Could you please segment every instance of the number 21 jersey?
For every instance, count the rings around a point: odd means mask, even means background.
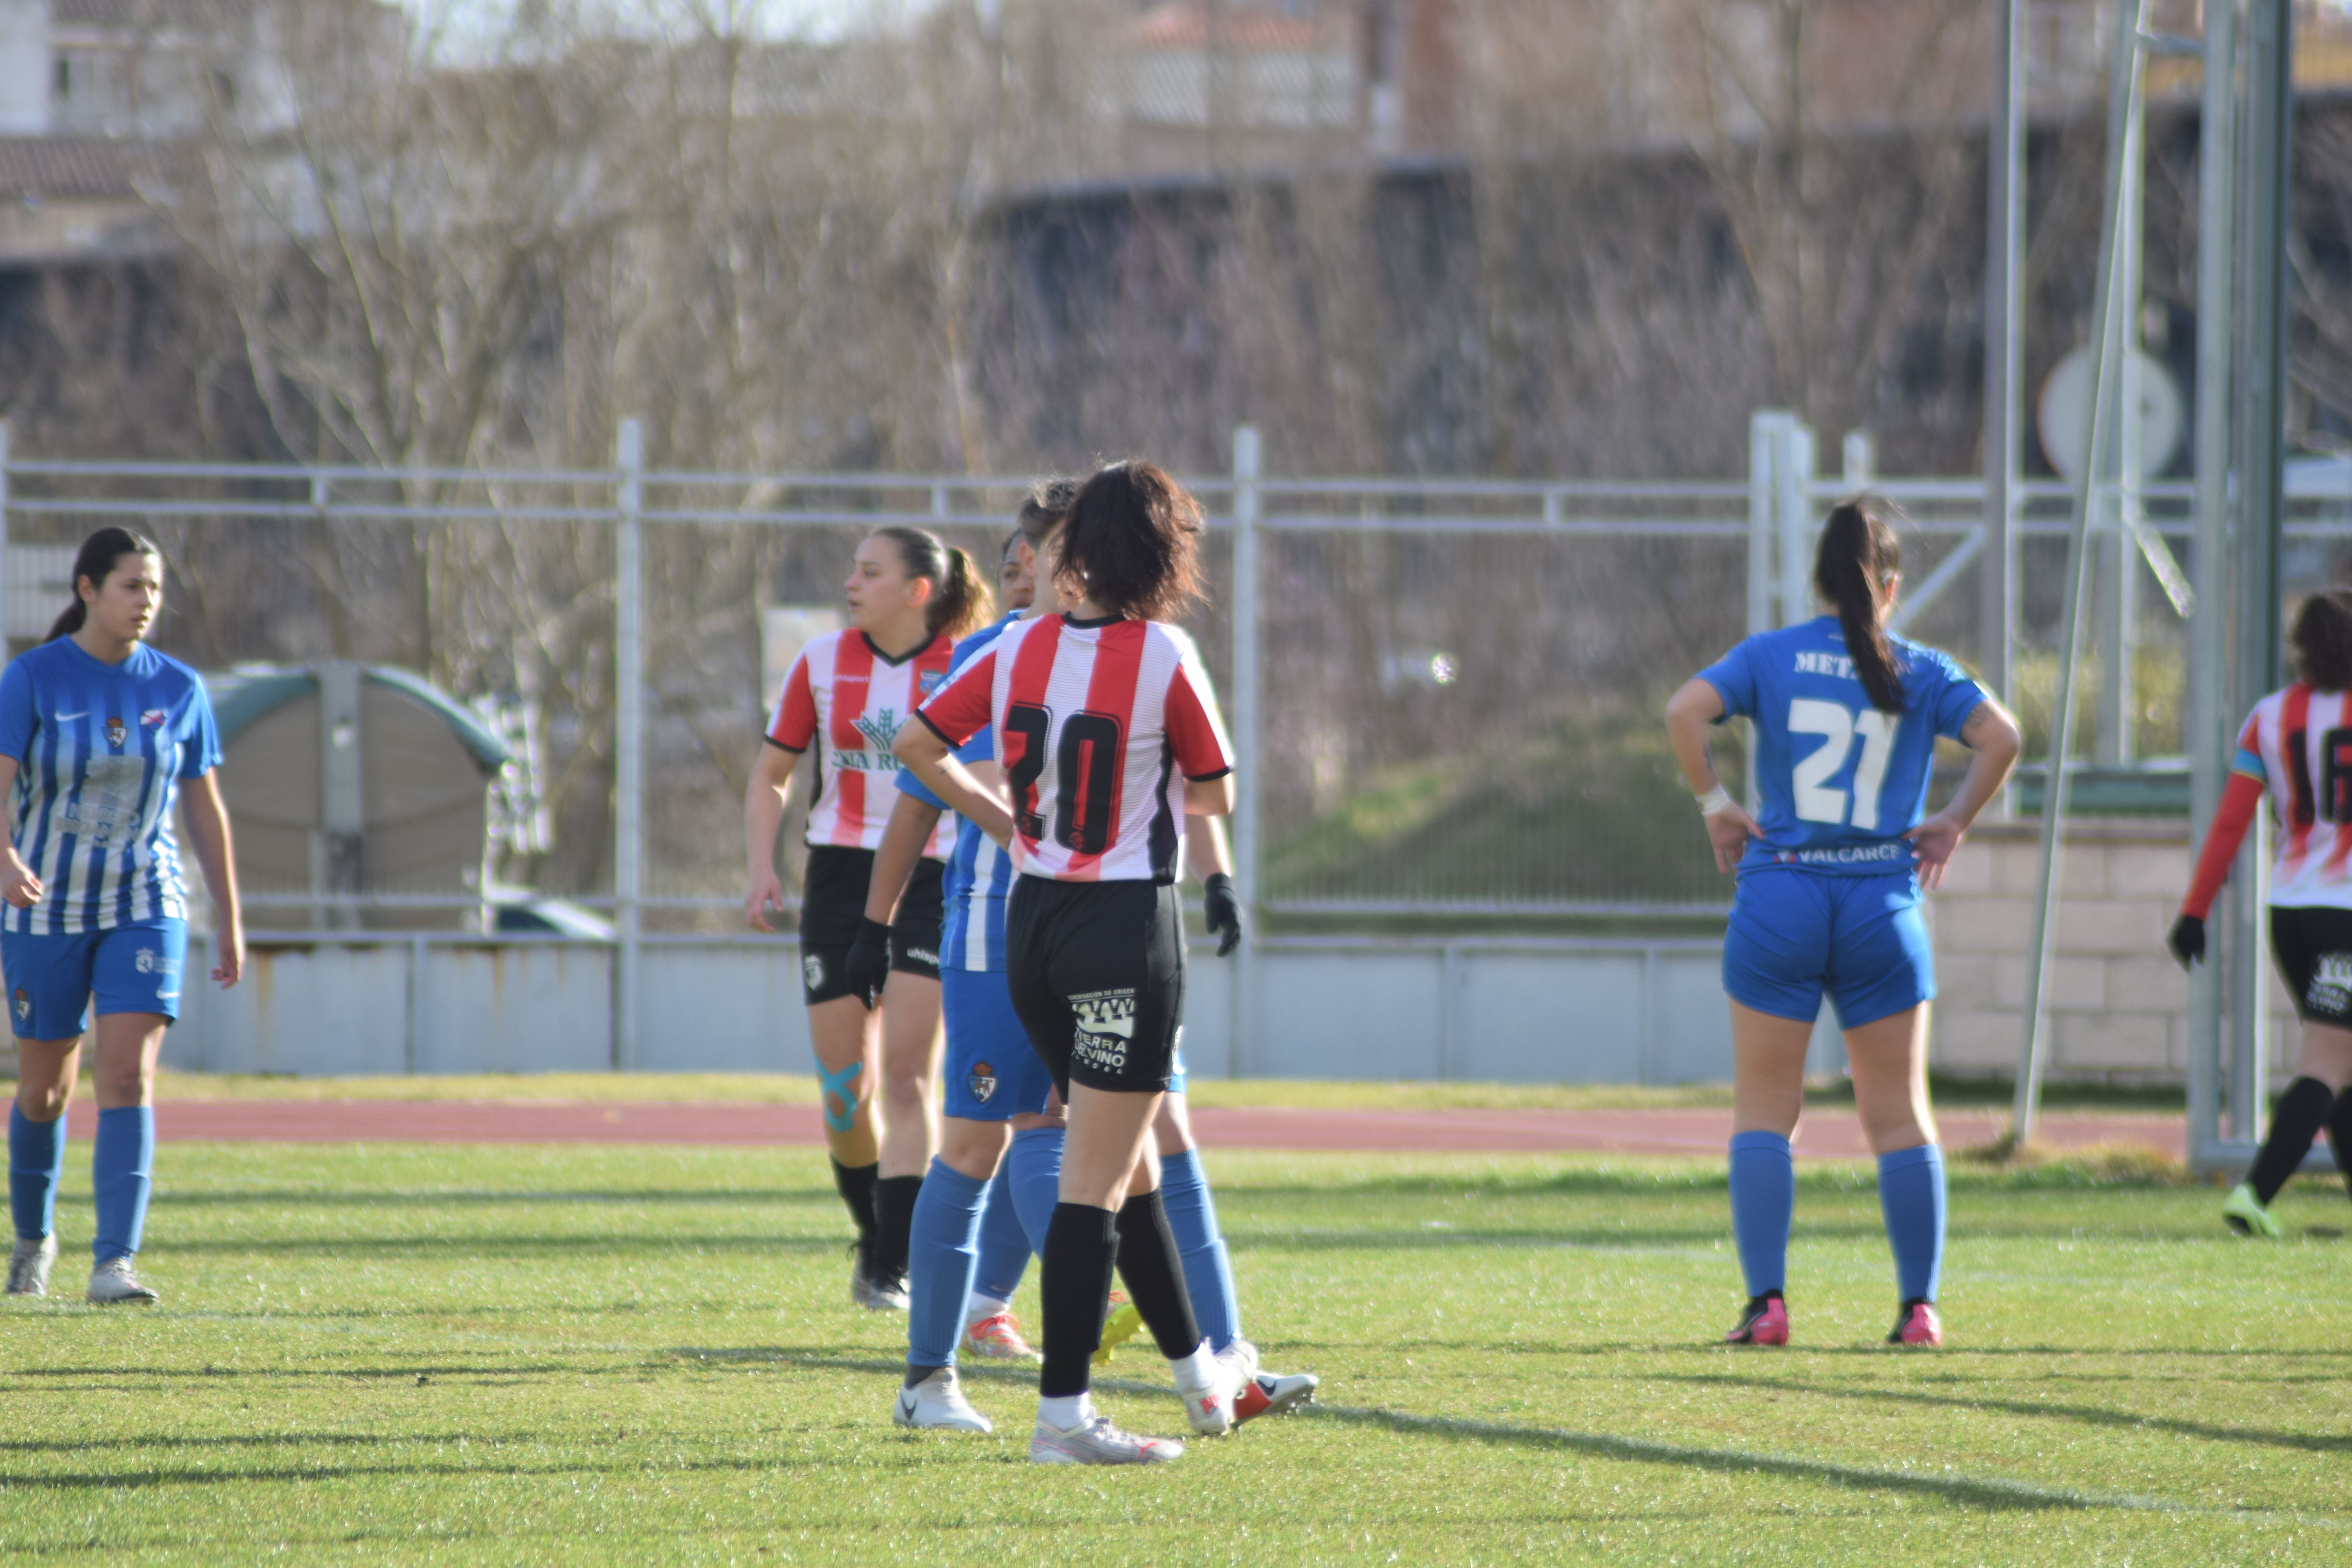
[[[1936,737],[1954,737],[1986,695],[1948,654],[1899,638],[1888,638],[1900,672],[1903,710],[1889,714],[1874,708],[1852,666],[1839,619],[1825,615],[1794,626],[1751,636],[1700,674],[1722,698],[1727,718],[1739,714],[1752,719],[1763,837],[1750,842],[1739,870],[1778,864],[1858,875],[1906,870],[1916,865],[1914,850],[1903,835],[1923,818]]]
[[[1175,880],[1183,847],[1184,783],[1217,779],[1232,770],[1233,758],[1198,652],[1185,633],[1163,624],[1134,620],[1085,621],[1055,616],[1014,624],[918,713],[951,747],[991,724],[1015,819],[1013,856],[1017,872],[1066,881]]]

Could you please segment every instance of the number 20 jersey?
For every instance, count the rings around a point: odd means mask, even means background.
[[[1948,654],[1890,637],[1900,673],[1904,708],[1895,715],[1875,710],[1853,668],[1838,618],[1826,615],[1798,626],[1751,636],[1699,675],[1720,694],[1727,718],[1741,714],[1752,720],[1763,838],[1750,842],[1739,870],[1779,865],[1839,873],[1871,874],[1912,869],[1916,858],[1905,834],[1923,818],[1936,737],[1957,735],[1986,694]]]
[[[1070,881],[1175,880],[1183,847],[1184,781],[1217,779],[1232,770],[1233,757],[1198,651],[1185,633],[1163,624],[1133,620],[1087,622],[1054,615],[1013,625],[918,713],[950,746],[960,746],[986,725],[996,729],[996,752],[1016,816],[1012,858],[1023,875]]]
[[[2352,699],[2299,683],[2261,700],[2241,732],[2236,770],[2264,779],[2279,822],[2268,901],[2276,908],[2352,908],[2352,875],[2347,875],[2347,858],[2352,858]]]

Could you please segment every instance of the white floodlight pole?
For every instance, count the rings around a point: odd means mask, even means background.
[[[643,1064],[639,1034],[641,990],[645,739],[642,536],[642,433],[638,420],[623,419],[616,437],[619,476],[615,540],[616,616],[615,677],[614,882],[617,945],[614,994],[613,1062],[616,1069],[633,1069]]]
[[[2034,914],[2030,946],[2011,1137],[2020,1145],[2033,1136],[2042,1079],[2053,1049],[2047,1000],[2069,782],[2066,764],[2072,747],[2092,543],[2090,527],[2116,416],[2116,365],[2123,347],[2118,268],[2121,182],[2129,160],[2137,155],[2142,61],[2138,42],[2140,0],[2119,0],[2111,68],[2106,184],[2094,314],[2095,345],[2090,441],[2076,490],[2066,570],[2066,589],[2042,806]]]
[[[1233,826],[1235,894],[1244,914],[1244,940],[1233,957],[1228,1075],[1239,1078],[1258,1070],[1257,944],[1262,916],[1259,870],[1262,843],[1260,780],[1265,764],[1262,708],[1261,567],[1259,554],[1262,447],[1258,429],[1246,424],[1234,429],[1233,444],[1234,542],[1234,547],[1233,712],[1238,763]]]

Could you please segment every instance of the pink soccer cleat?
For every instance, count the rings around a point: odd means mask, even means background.
[[[1725,1343],[1785,1347],[1789,1341],[1789,1321],[1783,1299],[1777,1295],[1751,1299],[1736,1327],[1725,1335]]]
[[[1943,1333],[1939,1317],[1932,1303],[1923,1300],[1904,1302],[1896,1326],[1887,1336],[1888,1344],[1933,1348],[1942,1346]]]
[[[1034,1361],[1042,1359],[1025,1341],[1017,1320],[1007,1310],[993,1314],[969,1324],[965,1331],[964,1350],[985,1360]]]

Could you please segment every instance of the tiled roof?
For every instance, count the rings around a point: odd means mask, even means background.
[[[99,199],[133,195],[131,150],[121,143],[92,138],[43,137],[0,137],[0,200],[20,201],[28,196],[59,199]]]

